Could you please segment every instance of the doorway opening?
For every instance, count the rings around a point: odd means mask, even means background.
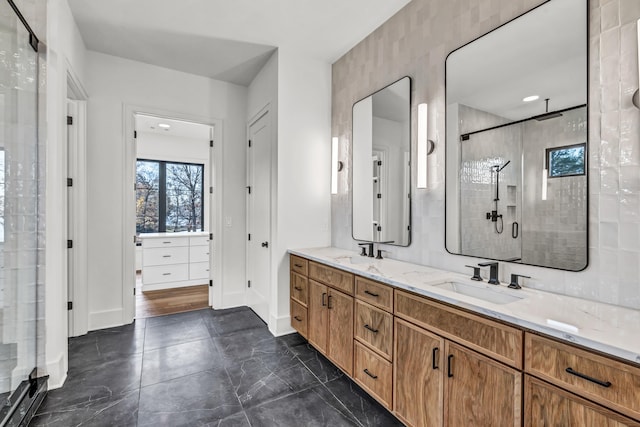
[[[135,159],[135,224],[136,228],[135,267],[136,272],[135,297],[135,318],[145,318],[195,310],[210,307],[210,292],[212,281],[212,246],[213,178],[213,126],[204,124],[151,115],[136,113],[134,117]]]

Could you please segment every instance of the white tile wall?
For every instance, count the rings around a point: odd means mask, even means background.
[[[589,127],[590,161],[589,266],[585,271],[576,273],[535,267],[504,264],[500,272],[506,277],[512,271],[534,277],[524,282],[526,286],[640,309],[640,278],[636,267],[640,262],[640,113],[631,103],[631,96],[638,86],[636,21],[640,18],[640,0],[590,0],[590,77],[589,88],[590,104]],[[444,102],[444,66],[446,55],[452,50],[541,3],[536,0],[414,0],[336,62],[333,67],[332,134],[340,139],[341,159],[350,160],[351,108],[354,102],[404,75],[413,77],[412,110],[414,124],[417,103],[428,102],[430,111],[431,135],[437,142],[436,151],[429,158],[429,189],[416,191],[414,178],[412,214],[413,228],[412,245],[406,248],[388,247],[388,257],[463,272],[473,259],[448,254],[444,246],[444,133],[445,129]],[[332,245],[342,248],[357,249],[351,235],[350,161],[346,161],[346,167],[340,175],[339,194],[332,197]],[[412,143],[415,148],[415,130]]]

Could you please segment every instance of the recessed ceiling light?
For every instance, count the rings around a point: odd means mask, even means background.
[[[531,102],[539,99],[539,96],[538,95],[534,95],[530,96],[524,97],[522,101],[525,102]]]
[[[163,123],[159,123],[158,126],[159,127],[163,129],[169,129],[171,126],[168,124]]]

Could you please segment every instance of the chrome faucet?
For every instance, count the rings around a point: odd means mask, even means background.
[[[479,263],[478,266],[483,267],[490,267],[490,277],[488,282],[489,284],[498,285],[500,282],[498,278],[499,263],[497,261],[495,262],[489,262]]]

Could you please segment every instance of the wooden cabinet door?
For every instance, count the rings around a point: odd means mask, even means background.
[[[353,327],[354,305],[354,298],[336,290],[330,289],[328,298],[329,328],[328,357],[346,373],[351,376],[353,363]]]
[[[395,324],[394,350],[395,354],[394,367],[394,414],[407,425],[413,427],[438,427],[443,425],[443,414],[442,407],[444,382],[443,371],[445,367],[443,363],[444,357],[444,339],[423,329],[413,325],[396,317]]]
[[[444,425],[453,427],[464,426],[521,426],[522,418],[522,373],[447,340],[444,364],[445,385],[444,406]]]
[[[591,402],[532,377],[526,374],[525,383],[525,427],[586,426],[613,427],[638,427],[640,424]]]
[[[328,294],[328,287],[312,280],[308,280],[308,322],[307,326],[308,334],[308,341],[319,350],[326,354],[327,350],[328,326],[328,312],[327,308]]]

